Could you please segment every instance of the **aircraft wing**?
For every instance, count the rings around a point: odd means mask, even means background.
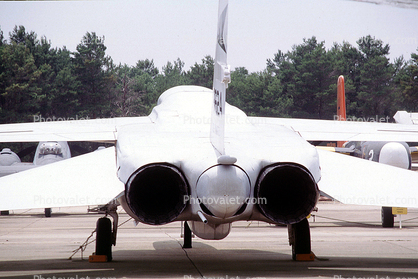
[[[255,123],[259,126],[263,126],[267,129],[274,129],[275,126],[280,125],[288,127],[300,134],[305,140],[312,141],[395,141],[418,142],[418,127],[413,125],[409,125],[390,123],[378,123],[368,122],[321,120],[282,118],[248,117],[249,122]],[[25,142],[48,141],[89,141],[114,142],[116,139],[117,127],[130,124],[146,124],[151,122],[150,117],[122,117],[120,118],[94,119],[69,121],[58,121],[27,123],[8,124],[0,126],[0,132],[1,142]]]
[[[418,196],[415,194],[418,192],[417,179],[417,173],[412,171],[349,156],[318,149],[321,171],[321,179],[319,183],[319,189],[329,196],[343,203],[350,204],[383,206],[406,207],[418,207]]]
[[[117,179],[116,171],[115,148],[111,147],[102,150],[95,151],[90,153],[32,169],[2,177],[0,188],[3,197],[8,197],[1,199],[0,210],[7,210],[74,206],[97,205],[106,204],[114,198],[124,190],[124,184]]]
[[[405,8],[410,9],[418,9],[418,4],[416,0],[373,0],[354,0],[352,1],[366,2],[376,4],[380,4],[391,5],[397,7]]]
[[[79,120],[61,121],[61,118],[34,119],[40,122],[26,123],[21,123],[1,125],[0,132],[0,136],[1,142],[25,142],[48,141],[88,141],[111,142],[115,142],[116,139],[117,127],[129,124],[137,123],[149,123],[152,121],[147,117],[122,117],[118,118],[113,118],[93,119]]]
[[[265,126],[266,129],[274,129],[274,126],[281,125],[288,127],[301,135],[306,141],[395,141],[418,142],[418,127],[413,125],[405,125],[393,123],[382,123],[370,122],[348,121],[318,120],[305,119],[279,118],[249,117],[249,122],[254,123],[261,126]]]

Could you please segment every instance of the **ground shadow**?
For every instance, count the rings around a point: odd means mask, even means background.
[[[132,278],[148,278],[152,277],[173,278],[183,278],[220,277],[227,278],[238,277],[242,278],[251,277],[267,278],[278,277],[292,278],[299,277],[316,277],[320,276],[334,278],[364,277],[381,278],[412,277],[417,275],[416,259],[382,258],[352,258],[332,257],[328,261],[298,262],[291,261],[289,254],[276,253],[268,251],[243,249],[223,249],[219,250],[210,245],[195,241],[192,249],[182,249],[176,240],[153,242],[153,249],[145,250],[115,250],[113,254],[114,261],[103,263],[90,263],[86,260],[46,259],[19,261],[6,261],[0,262],[0,277],[13,278],[51,278],[55,277],[92,278],[119,278],[123,277]]]

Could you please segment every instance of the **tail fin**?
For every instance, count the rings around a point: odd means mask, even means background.
[[[214,98],[211,121],[211,142],[214,147],[219,153],[219,155],[225,155],[224,142],[225,118],[225,107],[226,89],[230,80],[230,67],[227,63],[227,36],[228,14],[228,0],[219,0],[218,17],[218,27],[216,49],[215,58],[213,88],[214,94]]]
[[[345,93],[344,78],[341,74],[338,78],[337,87],[337,112],[338,120],[341,121],[345,121],[346,119],[346,110]],[[338,141],[337,143],[337,147],[342,147],[344,143],[344,141]]]

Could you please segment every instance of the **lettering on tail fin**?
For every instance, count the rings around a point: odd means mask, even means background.
[[[214,110],[217,116],[221,115],[224,109],[223,107],[222,100],[222,96],[219,90],[215,88],[214,89]]]
[[[228,4],[228,0],[219,0],[218,19],[218,28],[215,58],[213,88],[213,101],[211,123],[211,130],[210,134],[211,142],[218,154],[218,156],[225,155],[224,141],[225,119],[225,109],[226,89],[230,80],[230,67],[227,63],[227,34]]]
[[[338,120],[341,121],[345,121],[346,119],[346,110],[345,93],[344,78],[341,74],[338,79],[337,86],[337,112]],[[337,147],[343,147],[344,141],[337,141]]]

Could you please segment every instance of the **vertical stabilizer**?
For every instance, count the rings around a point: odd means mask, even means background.
[[[228,14],[228,0],[219,0],[217,38],[215,58],[213,87],[214,95],[211,122],[211,142],[214,147],[219,153],[219,155],[225,155],[224,142],[225,118],[225,107],[226,89],[230,80],[230,68],[227,62],[227,36]]]
[[[341,121],[345,121],[346,119],[346,110],[345,93],[344,78],[341,74],[338,78],[337,87],[337,112],[338,120]],[[337,147],[342,147],[344,143],[344,141],[338,141],[337,143]]]

